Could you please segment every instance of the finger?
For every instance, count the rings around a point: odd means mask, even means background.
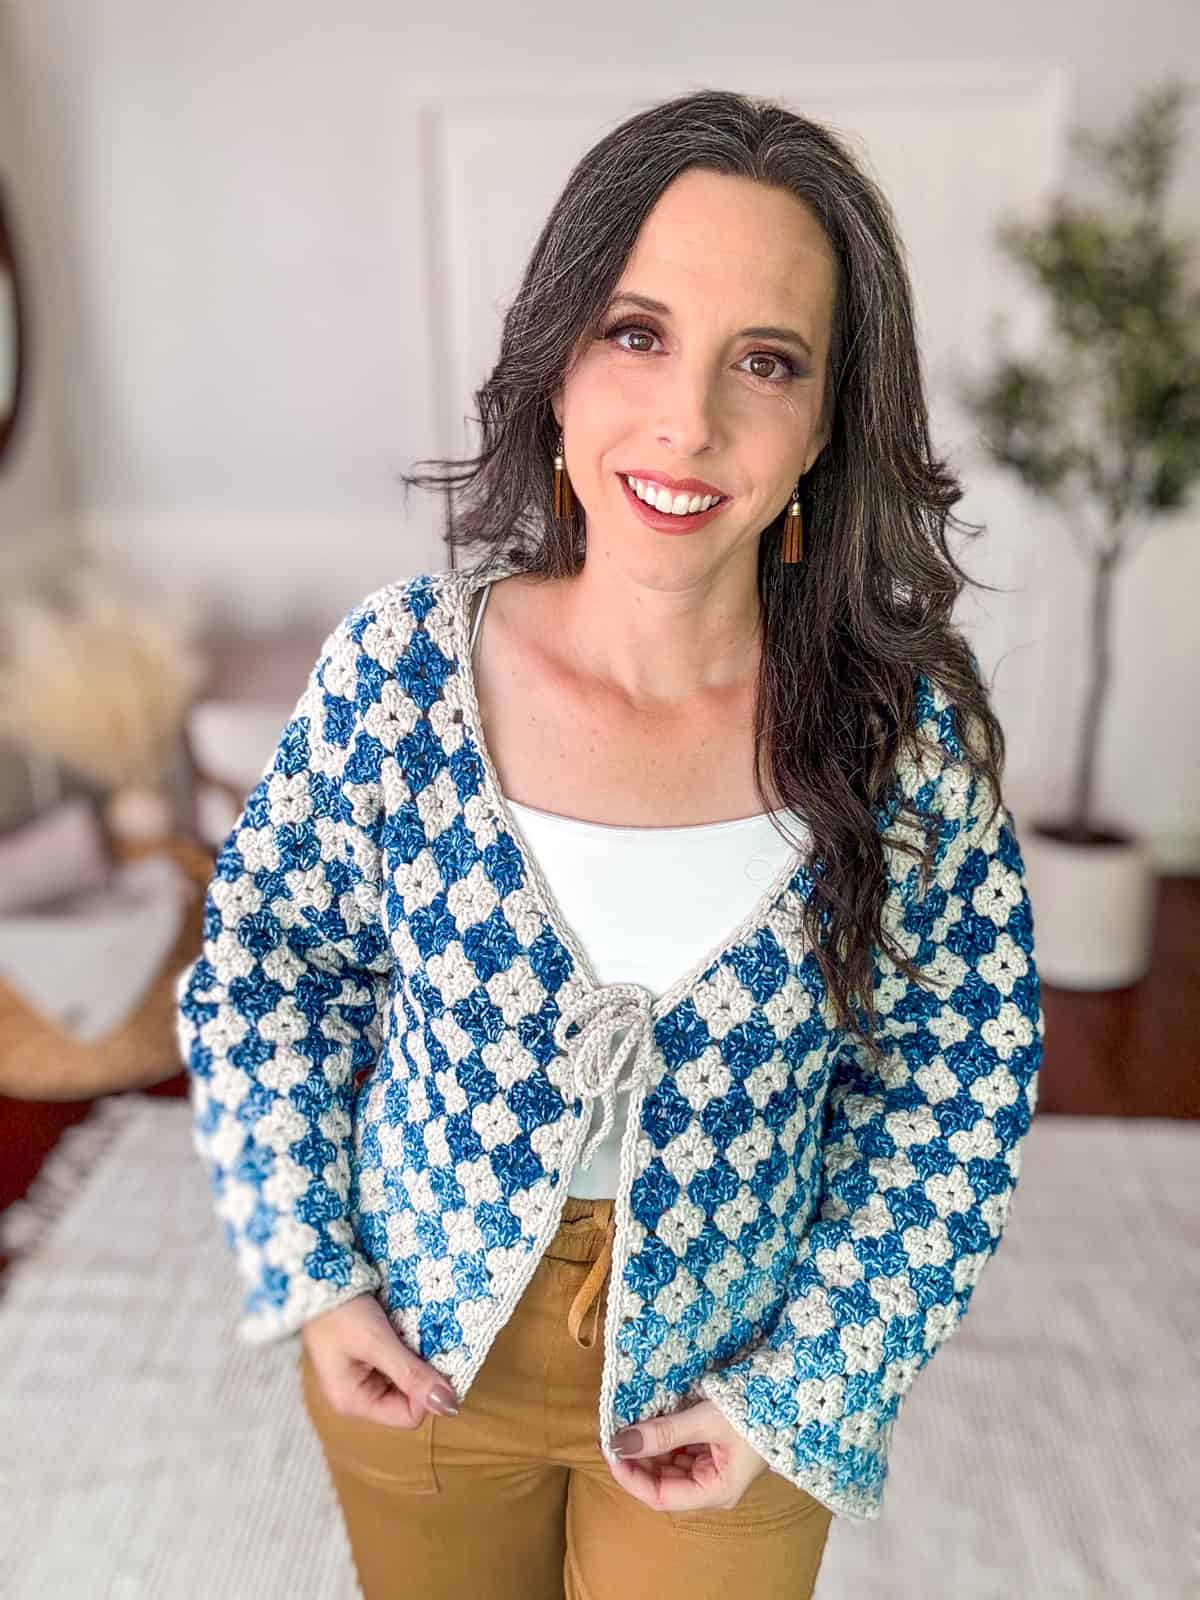
[[[642,1469],[648,1478],[662,1476],[684,1480],[694,1479],[698,1456],[691,1450],[681,1448],[668,1453],[652,1456],[643,1456],[628,1458],[629,1464]]]
[[[381,1397],[381,1419],[386,1421],[391,1413],[400,1425],[405,1425],[405,1402],[414,1426],[428,1413],[443,1415],[430,1401],[435,1392],[446,1397],[450,1405],[458,1407],[457,1397],[449,1381],[413,1352],[388,1325],[372,1343],[371,1356],[376,1366],[393,1387]]]
[[[393,1388],[382,1400],[375,1414],[379,1421],[396,1426],[416,1428],[424,1421],[428,1408],[418,1397],[404,1394]]]
[[[707,1489],[697,1484],[690,1474],[666,1473],[647,1471],[644,1465],[635,1458],[615,1461],[613,1468],[614,1476],[623,1488],[652,1509],[663,1511],[675,1511],[703,1509],[714,1492],[712,1486]]]
[[[355,1393],[352,1413],[368,1420],[402,1428],[415,1428],[424,1420],[427,1408],[427,1397],[435,1385],[426,1377],[423,1387],[421,1380],[427,1370],[424,1363],[410,1358],[411,1353],[397,1340],[392,1340],[399,1352],[373,1343],[367,1358],[353,1360]]]
[[[413,1429],[422,1419],[424,1412],[419,1402],[412,1396],[399,1389],[387,1374],[373,1367],[362,1370],[355,1380],[352,1415],[387,1425]]]

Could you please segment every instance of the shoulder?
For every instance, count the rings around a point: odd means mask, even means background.
[[[427,570],[380,586],[363,595],[343,616],[334,631],[343,634],[361,646],[369,638],[379,644],[389,629],[398,632],[405,640],[419,627],[444,626],[451,620],[464,597],[468,574],[458,570],[446,568]]]
[[[394,674],[414,651],[424,654],[436,650],[450,665],[457,651],[458,626],[467,592],[468,572],[448,568],[429,570],[381,585],[363,595],[334,623],[324,642],[317,668],[324,682],[326,675],[372,673]],[[423,636],[416,647],[413,639],[419,634]]]
[[[953,834],[971,818],[988,817],[993,822],[1002,819],[1002,797],[977,764],[971,750],[980,750],[981,734],[966,711],[929,672],[918,669],[914,673],[915,698],[913,724],[898,753],[893,779],[886,797],[876,813],[883,832],[919,843],[924,829],[915,822],[915,815],[940,818]]]
[[[463,595],[463,573],[448,569],[427,571],[385,584],[361,596],[327,632],[294,715],[289,762],[307,761],[315,770],[353,773],[355,782],[370,783],[378,779],[383,758],[437,698],[446,679],[456,670],[459,605]]]
[[[915,694],[912,739],[906,742],[897,767],[910,795],[914,786],[935,783],[944,773],[973,769],[975,764],[972,752],[980,749],[982,733],[977,720],[926,670],[914,669]]]
[[[949,696],[946,690],[926,671],[919,669],[915,673],[915,724],[918,732],[937,747],[941,764],[960,763],[969,759],[968,746],[963,733],[970,732],[965,723],[963,710]]]

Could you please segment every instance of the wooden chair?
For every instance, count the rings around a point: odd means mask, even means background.
[[[0,1096],[29,1101],[79,1101],[125,1090],[144,1089],[181,1073],[175,1034],[175,982],[180,971],[198,954],[201,945],[205,891],[215,869],[214,855],[192,839],[180,837],[150,846],[120,845],[119,852],[127,860],[151,850],[168,852],[192,882],[193,891],[174,944],[138,1009],[111,1033],[88,1044],[65,1034],[25,1002],[0,978]]]

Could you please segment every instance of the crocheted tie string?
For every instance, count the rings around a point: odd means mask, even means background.
[[[566,1070],[561,1074],[567,1094],[585,1103],[585,1114],[593,1114],[597,1098],[604,1109],[602,1123],[583,1151],[580,1164],[587,1169],[596,1149],[612,1127],[617,1089],[632,1089],[639,1080],[646,1080],[653,1060],[653,996],[639,984],[615,982],[565,1001],[554,1029],[555,1042],[566,1057]],[[613,1049],[613,1036],[624,1028],[626,1034]],[[627,1063],[632,1063],[628,1077],[622,1082],[619,1076]],[[578,1030],[570,1039],[568,1033],[572,1026]]]
[[[595,1151],[613,1125],[616,1091],[633,1088],[646,1078],[653,1059],[653,996],[637,984],[610,984],[567,1002],[555,1027],[555,1041],[567,1057],[566,1080],[575,1097],[585,1102],[585,1115],[593,1117],[598,1099],[603,1113],[600,1128],[590,1137],[579,1162],[586,1169]],[[601,1289],[611,1261],[615,1229],[615,1209],[607,1226],[605,1243],[569,1308],[568,1327],[573,1338],[585,1349],[596,1343]],[[580,1330],[590,1310],[586,1334]],[[614,1036],[626,1030],[614,1048]],[[624,1080],[621,1074],[626,1065],[630,1068]],[[573,1027],[578,1030],[568,1039],[567,1035]]]

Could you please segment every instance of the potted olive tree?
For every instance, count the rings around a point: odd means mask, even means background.
[[[1113,590],[1119,569],[1135,549],[1184,506],[1200,470],[1200,258],[1190,240],[1168,232],[1162,212],[1177,143],[1180,110],[1191,88],[1177,81],[1144,95],[1123,127],[1110,139],[1075,130],[1071,140],[1117,195],[1112,205],[1090,206],[1059,197],[1038,224],[1004,223],[998,233],[1001,248],[1036,285],[1050,327],[1035,356],[1004,356],[982,381],[964,380],[958,390],[987,454],[1050,504],[1073,539],[1090,582],[1089,668],[1069,809],[1059,816],[1035,818],[1021,833],[1037,927],[1039,972],[1047,981],[1072,988],[1103,989],[1134,982],[1148,970],[1154,899],[1154,861],[1145,840],[1093,811],[1097,751],[1111,672],[1110,622]]]

